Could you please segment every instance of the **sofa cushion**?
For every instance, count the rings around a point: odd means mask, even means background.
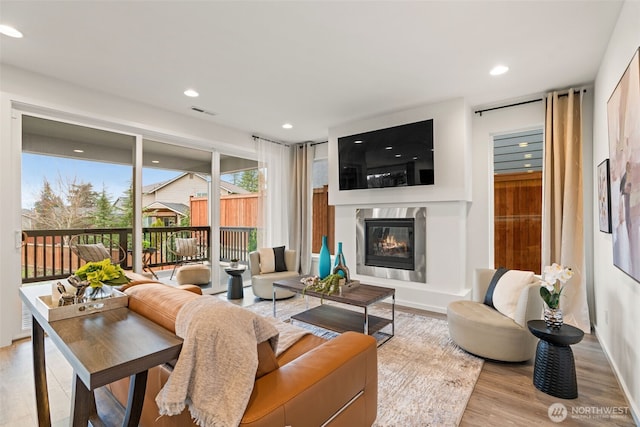
[[[493,303],[495,308],[501,313],[511,319],[515,319],[516,306],[522,292],[532,280],[534,273],[530,271],[510,270],[503,274],[497,282],[493,295]]]

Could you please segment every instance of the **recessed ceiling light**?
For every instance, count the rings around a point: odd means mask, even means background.
[[[390,150],[394,148],[392,146],[388,146],[384,148],[386,149],[384,150]]]
[[[184,91],[184,95],[185,95],[189,97],[198,97],[199,95],[200,94],[196,91],[192,89],[188,89]]]
[[[414,160],[418,160],[418,156],[414,156],[413,159]]]
[[[526,173],[533,173],[534,171],[530,169],[526,171],[528,172]]]
[[[76,153],[84,153],[84,150],[80,149],[74,149],[73,151]]]
[[[528,142],[521,142],[520,144],[519,142],[519,147],[523,148],[528,146]]]
[[[532,158],[532,154],[530,153],[526,153],[528,154],[524,154],[524,158],[527,159],[528,159]]]
[[[495,76],[501,75],[506,73],[509,69],[509,67],[502,65],[496,65],[495,67],[490,70],[490,75]]]
[[[532,166],[530,163],[527,163],[523,165],[525,166],[523,167],[528,168]]]
[[[158,160],[152,160],[151,162],[154,164],[158,164],[161,162]]]
[[[401,156],[401,154],[396,154],[395,156],[396,158],[400,158]]]
[[[10,37],[17,38],[21,38],[24,36],[21,32],[14,28],[10,26],[6,25],[0,25],[0,33]]]
[[[287,129],[292,129],[293,127],[293,125],[289,123],[286,123],[282,125],[282,128]]]
[[[364,142],[361,140],[358,140],[354,141],[354,144],[361,144]]]

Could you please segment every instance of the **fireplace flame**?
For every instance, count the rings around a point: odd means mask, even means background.
[[[381,249],[385,252],[391,251],[394,252],[407,251],[407,243],[403,241],[397,241],[394,235],[389,235],[381,241]]]

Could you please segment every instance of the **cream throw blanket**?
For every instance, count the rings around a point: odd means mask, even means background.
[[[278,349],[279,332],[273,321],[230,303],[210,296],[205,296],[189,302],[182,307],[176,318],[176,334],[184,339],[182,350],[173,371],[162,389],[155,398],[161,415],[178,415],[188,404],[191,415],[199,426],[238,426],[249,400],[255,381],[255,375],[258,365],[257,344],[268,339],[275,353]],[[281,352],[308,332],[301,329],[294,330],[286,326]]]

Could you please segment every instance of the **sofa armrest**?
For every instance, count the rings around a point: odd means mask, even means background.
[[[347,332],[314,349],[274,371],[256,380],[250,400],[242,421],[242,426],[283,425],[321,425],[353,400],[360,425],[371,425],[377,416],[377,350],[375,338],[355,332]]]

